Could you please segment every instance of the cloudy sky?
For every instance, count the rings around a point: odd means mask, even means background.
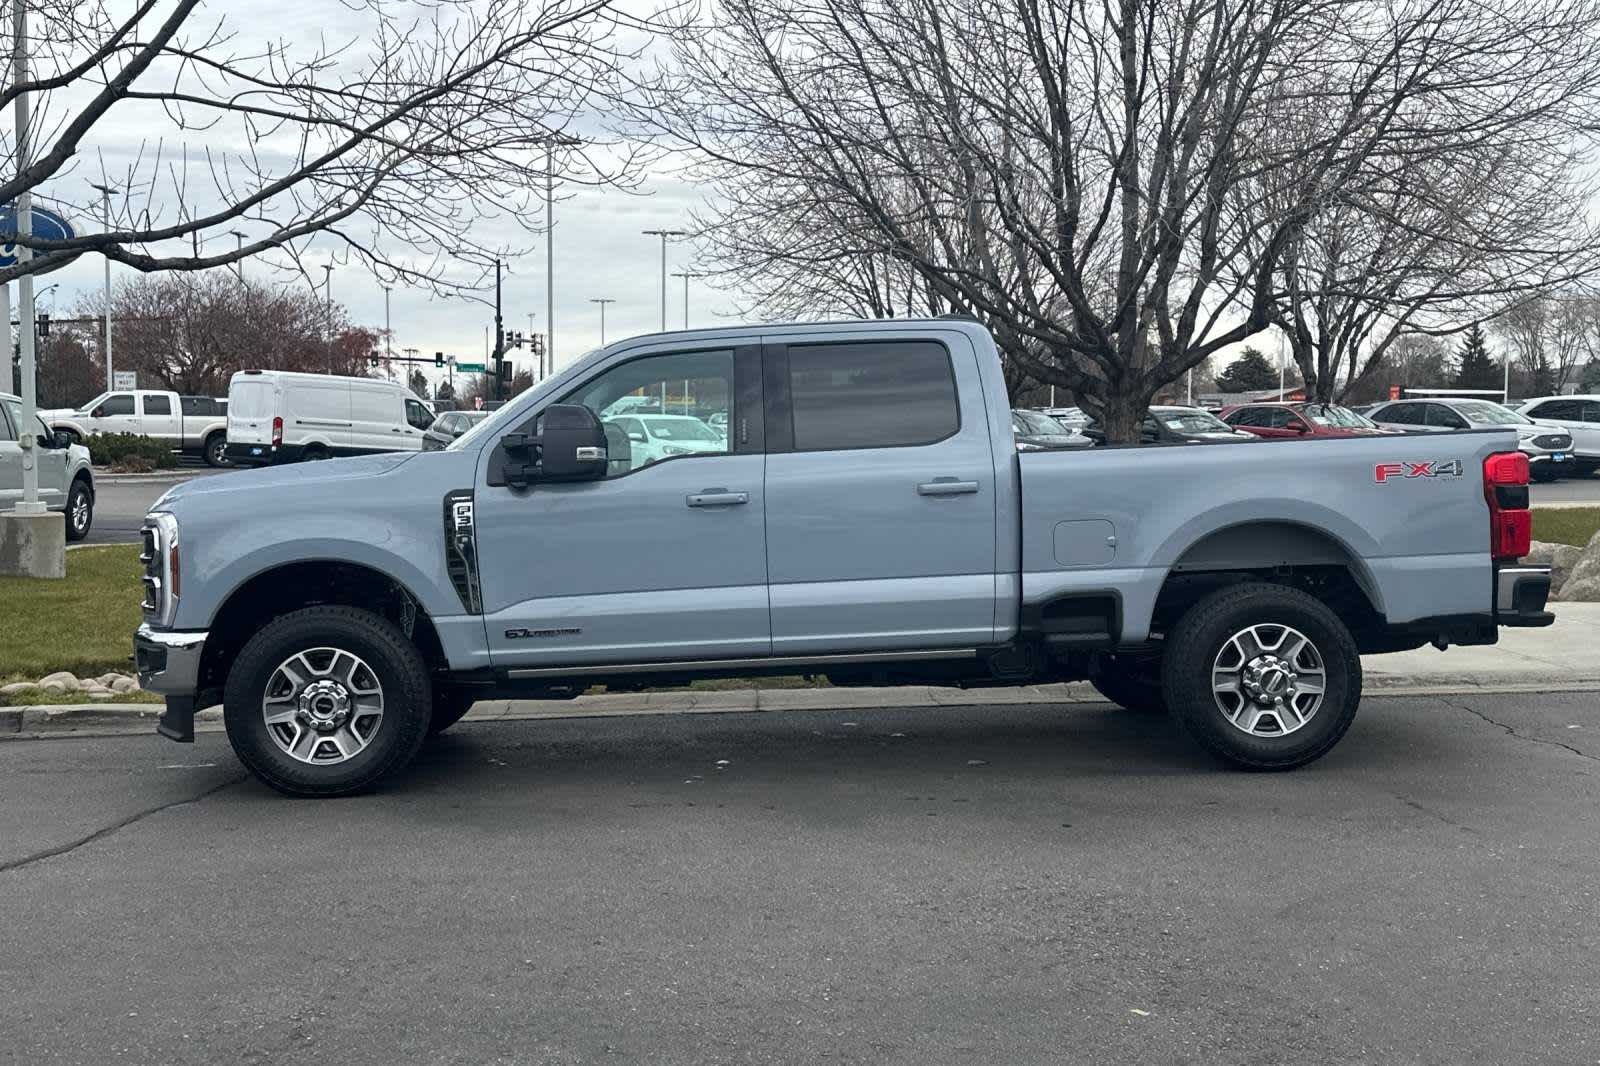
[[[600,307],[590,300],[607,297],[606,330],[608,340],[659,329],[661,321],[660,238],[641,235],[641,229],[685,229],[704,194],[664,166],[649,173],[635,190],[558,186],[555,210],[555,304],[557,356],[561,363],[600,343]],[[214,4],[196,28],[224,14],[240,49],[281,38],[332,48],[370,32],[368,17],[331,0],[234,0]],[[466,299],[438,299],[425,290],[399,287],[391,294],[394,349],[414,347],[426,353],[442,350],[468,362],[481,360],[493,310]],[[110,174],[119,172],[140,148],[161,137],[170,156],[178,149],[172,126],[156,115],[140,115],[139,105],[120,105],[95,128],[74,167],[40,194],[86,205],[95,202],[88,183],[99,180],[101,158]],[[485,244],[532,248],[531,254],[509,261],[504,286],[506,329],[528,331],[531,311],[534,331],[545,332],[547,284],[544,241],[507,222],[501,235],[492,225],[475,228],[474,237]],[[377,279],[359,264],[336,266],[332,278],[333,296],[357,323],[381,329],[385,320],[384,293]],[[103,283],[103,259],[90,255],[40,281],[40,309],[64,315],[86,291],[97,293]],[[734,297],[695,278],[690,289],[690,325],[729,323],[736,311]],[[668,278],[668,328],[683,327],[683,278]],[[668,248],[668,272],[690,269],[688,245]],[[326,258],[336,244],[325,239],[308,246],[307,259]],[[98,227],[98,211],[72,220],[83,232]],[[186,134],[191,152],[206,148],[205,134]],[[246,274],[269,276],[268,265],[246,262]],[[71,98],[57,98],[54,120],[70,111]],[[133,276],[131,269],[113,266],[114,278]],[[542,203],[533,222],[543,228]],[[312,270],[320,286],[321,270]]]

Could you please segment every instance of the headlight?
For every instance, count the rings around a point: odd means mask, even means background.
[[[664,455],[679,455],[690,454],[691,449],[669,445],[665,445],[662,449]]]
[[[181,593],[180,539],[177,519],[170,513],[154,512],[147,515],[141,531],[143,550],[139,558],[145,569],[142,577],[145,593],[141,606],[145,616],[151,623],[161,627],[170,627],[173,623]]]

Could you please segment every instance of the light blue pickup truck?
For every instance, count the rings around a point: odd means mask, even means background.
[[[157,502],[144,527],[147,598],[135,642],[141,685],[167,696],[160,732],[190,741],[195,710],[221,698],[228,735],[241,761],[273,787],[298,795],[337,795],[368,787],[405,766],[430,734],[454,724],[478,698],[571,696],[598,682],[616,690],[715,676],[824,675],[836,684],[944,683],[967,686],[1087,679],[1125,707],[1165,709],[1222,761],[1251,769],[1289,769],[1320,757],[1349,729],[1362,692],[1361,653],[1496,641],[1498,625],[1546,625],[1547,570],[1516,565],[1528,544],[1527,465],[1511,429],[1232,446],[1121,447],[1017,453],[1000,360],[989,335],[971,320],[938,320],[757,327],[642,336],[589,353],[438,452],[384,455],[205,478],[175,488]]]

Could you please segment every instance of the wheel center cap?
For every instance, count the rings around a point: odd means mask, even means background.
[[[297,717],[302,723],[323,732],[331,732],[342,726],[350,718],[351,702],[347,689],[337,682],[322,678],[306,686],[299,695]]]
[[[1275,655],[1262,655],[1248,662],[1242,674],[1243,686],[1250,697],[1261,703],[1270,704],[1295,694],[1297,678],[1290,663]]]

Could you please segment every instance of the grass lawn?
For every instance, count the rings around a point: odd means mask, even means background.
[[[1547,509],[1534,508],[1532,514],[1532,535],[1535,540],[1556,543],[1583,546],[1600,530],[1600,507],[1593,508]]]
[[[138,545],[113,545],[68,551],[66,580],[46,580],[0,577],[0,683],[34,679],[65,669],[79,676],[97,676],[110,671],[132,674],[132,635],[140,623],[142,595]]]

